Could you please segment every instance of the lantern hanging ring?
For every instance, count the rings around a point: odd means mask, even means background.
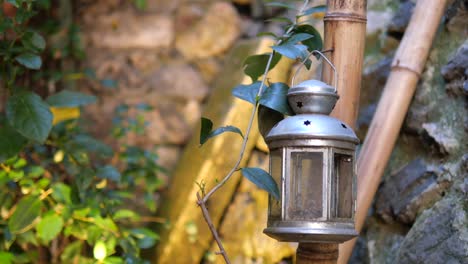
[[[337,93],[338,78],[338,74],[336,69],[332,62],[320,51],[318,50],[312,50],[314,51],[310,52],[308,56],[303,60],[293,76],[291,82],[291,87],[294,87],[295,85],[295,79],[300,70],[302,69],[306,60],[310,58],[311,55],[315,54],[319,54],[330,66],[333,69],[334,73],[334,92]]]

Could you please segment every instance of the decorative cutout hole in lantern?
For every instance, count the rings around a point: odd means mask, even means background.
[[[328,62],[335,72],[335,88],[319,80],[308,80],[296,85],[292,85],[288,92],[288,102],[296,115],[285,118],[273,127],[265,138],[270,150],[270,173],[278,185],[280,192],[280,201],[270,195],[269,200],[268,221],[267,228],[263,231],[270,236],[281,241],[306,242],[327,242],[340,243],[357,236],[354,226],[354,219],[356,195],[355,152],[359,140],[351,129],[341,121],[329,115],[339,98],[336,92],[337,75],[334,65],[321,53],[315,50],[312,54],[319,54]]]

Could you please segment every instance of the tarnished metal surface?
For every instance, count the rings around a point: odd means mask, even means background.
[[[212,237],[196,203],[196,193],[200,189],[195,183],[205,182],[208,190],[229,171],[237,159],[241,146],[241,137],[233,133],[227,133],[210,140],[203,146],[199,147],[198,131],[200,127],[196,127],[196,132],[187,147],[172,178],[170,187],[160,210],[161,216],[168,219],[169,225],[165,228],[160,228],[161,242],[156,249],[155,263],[163,264],[168,263],[199,263],[210,246],[212,241]],[[238,44],[229,55],[224,68],[215,84],[214,89],[205,109],[203,116],[211,119],[216,127],[230,125],[236,126],[245,131],[252,105],[231,95],[231,88],[240,83],[249,83],[250,79],[242,73],[242,63],[248,55],[266,52],[273,43],[266,38],[259,41],[251,41]],[[212,196],[207,205],[214,223],[217,226],[232,197],[240,178],[240,174],[235,174],[219,192]],[[269,75],[269,81],[286,81],[291,61],[282,60]],[[255,124],[245,153],[246,160],[257,141],[259,134]],[[234,228],[231,232],[238,232]],[[266,215],[266,205],[264,210]]]
[[[331,113],[339,97],[336,93],[335,88],[328,85],[320,81],[316,80],[308,80],[301,83],[296,86],[290,88],[288,92],[288,100],[289,104],[293,111],[297,114],[314,113],[327,115]]]
[[[300,115],[292,116],[283,120],[273,127],[266,139],[267,143],[280,139],[328,139],[352,142],[357,144],[359,141],[357,137],[351,128],[351,127],[345,124],[339,120],[331,116],[311,114],[304,114]]]

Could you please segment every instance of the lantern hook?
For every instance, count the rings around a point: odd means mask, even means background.
[[[309,54],[301,63],[301,64],[297,69],[295,73],[292,78],[291,83],[291,87],[294,87],[295,85],[295,79],[300,70],[302,69],[306,60],[310,58],[311,55],[315,54],[319,54],[330,66],[333,69],[334,73],[334,90],[336,94],[337,92],[338,78],[338,74],[336,69],[332,62],[320,51],[318,50],[314,50],[309,53]]]

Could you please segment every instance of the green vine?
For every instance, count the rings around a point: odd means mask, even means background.
[[[211,190],[207,190],[203,187],[197,195],[198,204],[214,238],[226,263],[231,263],[211,219],[206,204],[212,195],[222,187],[237,171],[241,171],[242,175],[252,182],[258,187],[267,191],[272,197],[279,199],[280,195],[277,184],[269,173],[260,168],[241,168],[240,164],[244,154],[256,114],[262,106],[273,115],[288,115],[292,113],[287,102],[286,96],[289,86],[284,83],[266,83],[268,74],[277,64],[283,56],[303,63],[308,70],[312,64],[309,58],[310,52],[322,49],[322,40],[318,31],[312,26],[303,21],[304,17],[325,12],[326,6],[308,7],[309,1],[305,0],[298,11],[294,4],[274,2],[268,3],[269,6],[279,7],[297,11],[294,22],[286,17],[279,17],[270,20],[286,23],[283,35],[277,36],[271,32],[260,33],[259,36],[266,36],[273,37],[276,41],[270,53],[249,56],[244,63],[244,73],[251,78],[252,83],[248,85],[239,85],[233,88],[232,93],[233,95],[254,105],[245,133],[235,126],[226,126],[212,130],[213,122],[205,117],[201,121],[200,144],[204,144],[209,139],[226,132],[238,133],[243,139],[241,149],[237,161],[229,172]],[[260,118],[259,122],[266,122]],[[261,77],[261,81],[256,81]]]
[[[141,251],[153,246],[158,239],[158,235],[144,226],[151,222],[164,222],[164,220],[150,216],[157,208],[153,195],[164,184],[157,174],[163,170],[158,164],[155,152],[122,143],[114,149],[90,135],[85,131],[86,120],[80,118],[80,108],[98,101],[96,97],[73,90],[77,81],[86,78],[90,81],[97,81],[104,85],[115,82],[96,79],[92,71],[76,67],[85,56],[80,40],[79,27],[73,23],[73,3],[69,1],[54,2],[49,0],[0,0],[0,71],[0,251],[0,263],[149,263],[141,258]],[[129,133],[142,134],[147,124],[140,114],[134,117],[128,117],[129,109],[134,108],[139,113],[151,110],[149,106],[140,104],[135,106],[123,105],[117,108],[112,133],[117,141]],[[136,198],[142,201],[141,205],[135,203]]]

